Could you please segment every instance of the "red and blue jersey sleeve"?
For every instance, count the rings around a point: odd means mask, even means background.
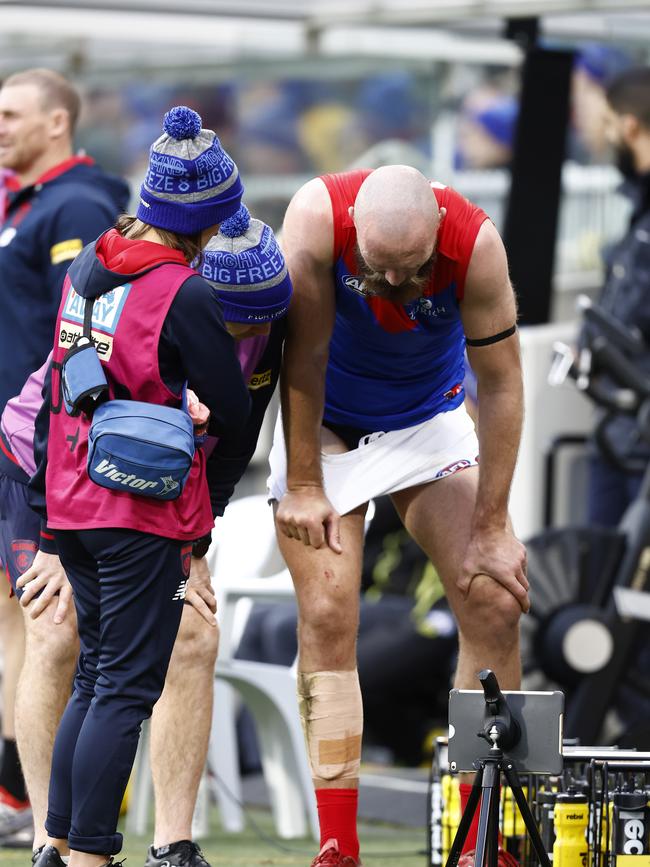
[[[483,210],[465,198],[453,188],[432,184],[440,209],[445,208],[446,212],[439,230],[437,243],[438,257],[432,278],[433,283],[432,290],[433,294],[444,289],[452,280],[456,286],[456,296],[459,300],[463,298],[467,272],[478,233],[488,216]]]

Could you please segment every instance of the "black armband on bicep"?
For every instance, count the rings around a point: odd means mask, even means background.
[[[466,343],[468,346],[477,347],[485,346],[499,342],[511,336],[516,332],[517,328],[516,324],[509,328],[490,337],[475,339],[466,338]]]

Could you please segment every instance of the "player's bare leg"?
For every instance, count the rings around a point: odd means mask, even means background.
[[[340,537],[342,553],[338,554],[326,546],[316,550],[279,533],[279,546],[293,577],[299,610],[299,664],[298,683],[299,705],[318,804],[321,830],[321,852],[314,863],[325,857],[327,863],[354,866],[358,859],[358,839],[356,829],[357,796],[363,722],[361,697],[356,666],[356,641],[359,613],[359,599],[366,503],[340,519]],[[334,436],[328,433],[336,451],[346,451],[342,443],[337,447]],[[333,840],[337,841],[338,851],[329,851]]]
[[[470,537],[470,524],[476,498],[478,468],[472,467],[437,481],[396,493],[392,498],[408,531],[433,562],[444,585],[449,603],[458,622],[460,649],[455,684],[458,688],[475,689],[479,687],[475,674],[485,667],[494,670],[503,689],[518,689],[521,673],[519,653],[519,622],[521,607],[513,595],[489,576],[475,576],[466,597],[459,591],[456,584]]]
[[[211,722],[215,664],[218,650],[219,630],[204,620],[191,605],[185,605],[179,630],[167,673],[163,693],[154,707],[151,729],[151,762],[155,799],[155,825],[153,847],[158,848],[181,841],[191,840],[192,819],[199,785],[206,760]]]
[[[4,747],[0,764],[0,837],[8,837],[30,826],[32,815],[25,791],[25,783],[18,758],[15,723],[15,709],[17,685],[23,664],[25,647],[23,618],[17,599],[9,596],[9,584],[4,573],[0,568],[0,646],[3,656],[2,699],[2,738]]]
[[[34,815],[34,849],[44,845],[46,840],[45,824],[53,744],[58,725],[70,695],[79,648],[74,607],[70,607],[63,621],[56,624],[53,619],[59,600],[55,598],[35,620],[30,617],[28,609],[23,609],[26,638],[25,660],[18,686],[16,705],[16,733],[21,760]],[[66,840],[59,854],[67,854],[68,849]]]
[[[451,476],[394,494],[393,500],[408,531],[433,562],[445,587],[448,600],[456,618],[459,631],[459,656],[455,682],[456,688],[477,689],[479,685],[476,675],[481,669],[490,668],[494,671],[503,689],[519,689],[521,674],[519,647],[519,622],[521,607],[513,595],[493,579],[484,575],[475,576],[465,597],[456,586],[470,536],[470,524],[476,498],[479,468],[468,468]],[[478,823],[478,810],[463,850],[463,867],[471,867]],[[462,774],[460,780],[462,809],[466,806],[473,776]],[[512,856],[499,848],[500,867],[514,867]]]

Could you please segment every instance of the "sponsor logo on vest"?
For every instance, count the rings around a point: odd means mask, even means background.
[[[65,349],[70,348],[83,333],[83,329],[81,325],[74,324],[62,321],[58,339],[58,347]],[[99,356],[104,360],[107,361],[111,358],[113,345],[113,337],[106,335],[101,335],[101,340],[93,333],[91,333],[91,338]]]
[[[272,373],[271,368],[263,372],[253,374],[249,382],[248,388],[251,390],[256,390],[271,384],[271,377]]]
[[[118,467],[113,463],[103,458],[94,469],[98,473],[106,477],[127,487],[133,488],[141,490],[157,487],[158,483],[139,478],[134,474],[129,474],[119,471]]]
[[[96,298],[93,303],[92,327],[106,334],[114,334],[116,330],[123,308],[131,289],[131,284],[127,283],[116,287]],[[76,293],[73,286],[70,286],[62,313],[62,318],[65,322],[66,326],[71,322],[83,325],[86,299]]]

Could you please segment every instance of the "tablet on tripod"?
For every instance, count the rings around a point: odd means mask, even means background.
[[[512,716],[519,726],[521,737],[506,753],[519,773],[561,774],[563,768],[562,749],[562,730],[564,703],[563,692],[503,691]],[[486,723],[486,708],[485,695],[482,690],[462,690],[454,689],[450,691],[448,756],[450,772],[475,771],[477,757],[489,752],[486,744],[477,737]]]
[[[549,857],[522,788],[518,772],[560,774],[563,768],[562,741],[563,694],[559,692],[501,692],[496,676],[489,668],[477,674],[483,691],[452,690],[450,694],[448,756],[451,772],[476,770],[470,794],[449,853],[446,867],[457,867],[475,815],[480,806],[473,863],[478,867],[498,867],[499,833],[499,795],[502,775],[506,778],[541,867],[552,867]]]

